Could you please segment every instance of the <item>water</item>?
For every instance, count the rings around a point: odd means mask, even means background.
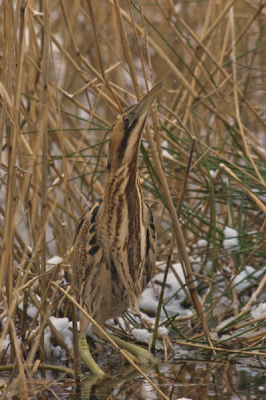
[[[195,357],[192,353],[193,358],[180,359],[176,357],[166,363],[162,362],[146,373],[149,377],[169,399],[174,400],[184,397],[193,400],[234,400],[238,399],[257,400],[266,399],[266,358],[240,358],[217,357],[213,360]],[[129,367],[123,366],[121,370],[124,375],[117,378],[99,382],[94,378],[89,377],[81,382],[81,385],[77,386],[74,380],[50,371],[45,372],[45,378],[33,379],[28,385],[30,399],[47,400],[53,399],[80,400],[100,400],[104,399],[113,400],[161,400],[162,396],[156,392],[149,382]],[[13,399],[18,400],[19,396],[12,396]],[[111,369],[115,370],[111,364]]]

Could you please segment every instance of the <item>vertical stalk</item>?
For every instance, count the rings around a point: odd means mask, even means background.
[[[12,39],[10,43],[10,50],[7,48],[8,58],[6,76],[6,84],[9,93],[12,89],[12,73],[15,72],[14,95],[14,101],[13,114],[11,117],[11,123],[7,130],[8,165],[7,191],[6,200],[6,206],[4,226],[1,263],[2,279],[5,275],[5,279],[7,294],[7,306],[9,310],[12,303],[13,281],[13,253],[14,231],[14,214],[16,198],[15,191],[16,177],[15,173],[16,155],[17,142],[19,139],[19,116],[21,93],[22,72],[24,57],[24,32],[25,26],[24,17],[26,4],[25,1],[18,1],[15,13],[14,26],[12,34]],[[13,362],[14,354],[14,347],[12,339],[13,332],[10,328],[11,348],[11,362]],[[19,26],[19,41],[17,50],[16,52],[17,30]],[[12,8],[8,8],[11,18]],[[7,116],[3,110],[4,116]]]
[[[47,134],[48,110],[48,95],[47,91],[48,87],[49,59],[49,24],[48,1],[44,0],[44,38],[43,43],[42,66],[43,99],[42,106],[42,119],[41,124],[42,146],[42,174],[41,197],[41,230],[43,233],[41,247],[41,295],[43,298],[46,288],[46,237],[45,228],[47,217],[47,188],[48,166],[48,157]],[[45,357],[44,352],[44,332],[42,329],[40,344],[40,357],[43,362]],[[44,326],[46,308],[46,303],[44,303],[44,310],[45,312],[41,313],[41,326]]]
[[[78,337],[77,318],[77,312],[75,304],[72,301],[72,310],[73,330],[73,338],[74,358],[74,366],[75,378],[76,382],[79,382],[80,380],[80,363],[79,354]]]
[[[156,342],[158,329],[160,320],[161,310],[163,304],[164,292],[168,274],[169,269],[171,265],[171,260],[175,242],[174,238],[176,237],[172,236],[171,244],[170,245],[169,254],[167,258],[167,261],[162,284],[162,287],[158,304],[155,323],[153,335],[152,346],[152,351],[154,351]],[[194,137],[192,141],[188,162],[186,170],[186,174],[183,183],[180,197],[178,203],[176,213],[177,213],[177,217],[179,220],[183,203],[186,190],[187,183],[190,169],[193,155],[194,148],[196,139]]]

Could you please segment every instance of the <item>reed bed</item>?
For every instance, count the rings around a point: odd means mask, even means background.
[[[164,86],[147,124],[139,158],[139,171],[145,196],[155,214],[158,239],[157,273],[164,272],[165,279],[152,285],[159,308],[165,311],[165,317],[150,325],[129,312],[124,318],[129,331],[137,324],[154,332],[154,345],[158,326],[168,327],[168,335],[162,339],[171,354],[171,346],[193,346],[205,352],[265,355],[265,319],[266,245],[265,241],[266,211],[266,166],[265,81],[266,11],[262,1],[160,1],[77,0],[73,2],[20,0],[13,3],[3,0],[0,5],[1,17],[0,148],[1,167],[0,172],[0,337],[1,349],[8,336],[10,344],[2,349],[0,365],[13,364],[18,373],[10,375],[9,387],[20,383],[21,398],[27,398],[26,377],[33,377],[40,362],[46,363],[44,332],[50,326],[53,341],[63,348],[69,357],[73,355],[53,324],[51,317],[72,319],[72,274],[69,259],[74,231],[81,213],[104,193],[107,148],[112,127],[118,113],[139,99],[157,82],[164,80]],[[173,265],[181,262],[186,281],[170,299],[159,294],[167,287],[167,274],[175,271]],[[182,306],[187,315],[166,312],[170,300],[180,298],[182,292]]]

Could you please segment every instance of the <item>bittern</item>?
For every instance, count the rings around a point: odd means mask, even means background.
[[[90,315],[102,326],[108,319],[118,317],[130,307],[134,309],[137,305],[138,298],[150,280],[156,257],[156,237],[153,214],[148,204],[144,202],[138,174],[137,165],[140,144],[148,112],[162,86],[163,81],[152,88],[141,101],[124,111],[118,118],[114,126],[109,145],[107,161],[107,178],[103,197],[99,198],[82,216],[78,225],[74,241],[71,263],[74,271],[74,285],[77,296]],[[90,321],[80,312],[79,352],[81,360],[89,367],[92,373],[101,377],[105,374],[92,357],[85,336]],[[137,363],[152,363],[156,360],[147,350],[111,335],[109,336]]]

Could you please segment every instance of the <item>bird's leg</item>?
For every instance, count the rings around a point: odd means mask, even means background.
[[[88,319],[81,312],[80,317],[80,325],[79,346],[79,354],[80,358],[89,368],[93,374],[99,376],[97,377],[102,378],[106,376],[106,375],[102,370],[97,364],[93,358],[90,351],[87,341],[86,337],[86,333],[89,323]]]
[[[113,335],[108,333],[108,335],[121,349],[125,350],[127,355],[131,358],[131,360],[138,364],[154,364],[158,363],[158,362],[157,358],[152,355],[149,351],[138,346],[127,342]],[[102,335],[100,333],[95,326],[92,327],[93,331],[97,336],[98,336]],[[106,340],[105,337],[104,340]]]

